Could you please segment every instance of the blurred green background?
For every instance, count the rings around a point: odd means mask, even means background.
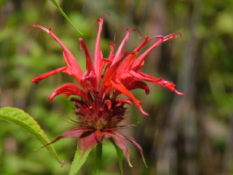
[[[46,33],[39,29],[31,27],[32,24],[39,24],[48,28],[53,26],[53,31],[67,46],[73,53],[84,70],[85,66],[85,58],[79,47],[78,37],[82,37],[93,56],[98,24],[96,19],[101,17],[105,12],[110,12],[111,16],[105,18],[101,43],[104,56],[108,56],[109,50],[108,43],[112,42],[115,35],[117,45],[124,38],[126,28],[138,29],[143,36],[165,35],[174,32],[179,32],[183,35],[173,40],[172,44],[168,42],[164,43],[150,54],[145,63],[143,71],[158,78],[163,78],[175,82],[178,90],[184,92],[185,96],[179,96],[157,85],[150,84],[151,92],[146,96],[143,91],[137,89],[133,92],[138,99],[142,101],[144,110],[149,113],[149,117],[144,117],[135,106],[130,108],[127,114],[126,123],[137,123],[137,127],[131,127],[123,131],[126,135],[134,137],[144,149],[145,155],[149,168],[145,168],[136,148],[129,144],[133,168],[129,168],[124,159],[124,167],[125,175],[233,175],[233,47],[233,0],[216,1],[212,0],[92,0],[75,1],[71,0],[62,0],[58,1],[63,9],[74,23],[84,34],[83,36],[77,34],[73,28],[63,17],[49,0],[40,1],[30,0],[0,0],[0,107],[9,106],[21,108],[35,118],[48,135],[52,139],[73,127],[67,122],[69,116],[73,115],[72,104],[63,96],[56,97],[51,105],[48,101],[48,97],[53,90],[62,84],[75,81],[64,74],[59,74],[42,81],[37,85],[33,84],[31,80],[35,76],[65,65],[60,46]],[[54,144],[60,158],[67,162],[62,168],[45,148],[35,152],[34,150],[42,145],[23,129],[11,123],[4,121],[0,121],[0,175],[63,175],[68,173],[76,147],[77,139],[64,139]],[[104,145],[102,175],[120,175],[114,148],[107,140]],[[95,162],[93,153],[84,165],[79,174],[84,175],[90,175]],[[131,36],[126,46],[127,50],[131,50],[140,43],[140,35],[135,32]]]

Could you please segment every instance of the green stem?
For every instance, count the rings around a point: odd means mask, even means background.
[[[83,34],[72,22],[65,13],[59,5],[55,0],[51,0],[52,3],[56,6],[59,11],[65,18],[75,29],[79,34],[83,35]]]
[[[102,144],[98,144],[96,147],[96,160],[95,164],[94,175],[100,175],[101,162],[102,156]]]

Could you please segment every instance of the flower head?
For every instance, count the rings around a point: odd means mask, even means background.
[[[55,96],[63,94],[68,98],[70,95],[75,96],[69,100],[75,103],[74,111],[77,116],[73,121],[76,127],[66,132],[52,141],[52,143],[62,138],[79,138],[78,143],[78,148],[85,151],[94,147],[105,138],[111,138],[115,143],[124,153],[130,166],[131,165],[126,140],[132,142],[139,150],[142,156],[144,162],[145,162],[141,146],[132,138],[124,135],[116,130],[126,127],[126,126],[118,124],[124,119],[126,109],[125,104],[132,105],[132,102],[138,107],[142,114],[149,115],[141,108],[141,103],[130,91],[134,89],[144,89],[146,94],[149,94],[149,88],[145,82],[149,82],[163,86],[180,95],[183,93],[177,91],[173,82],[151,76],[142,72],[141,69],[148,54],[163,42],[176,37],[178,33],[173,33],[166,36],[155,36],[151,38],[145,37],[141,44],[132,51],[128,52],[123,48],[133,30],[127,29],[125,36],[115,53],[115,43],[109,44],[110,48],[110,53],[108,58],[104,58],[100,48],[100,39],[104,17],[104,16],[98,19],[99,27],[96,42],[94,58],[94,63],[83,39],[79,39],[80,44],[84,51],[86,58],[86,71],[83,72],[75,58],[69,50],[55,34],[51,30],[39,25],[34,25],[34,27],[40,28],[51,35],[62,47],[66,66],[59,68],[36,77],[32,81],[37,83],[41,80],[58,73],[62,72],[74,77],[78,84],[68,83],[57,88],[49,97],[49,101],[51,102]],[[141,54],[138,54],[142,47],[151,42],[154,42],[148,49]],[[118,97],[123,93],[127,98]]]

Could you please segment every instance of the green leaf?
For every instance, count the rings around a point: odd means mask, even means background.
[[[83,150],[77,149],[77,151],[76,151],[74,159],[72,163],[69,175],[74,175],[78,172],[81,167],[85,162],[89,154],[93,149],[94,148],[91,148],[87,149],[83,154]]]
[[[5,108],[0,108],[0,119],[1,119],[12,122],[22,127],[34,136],[44,145],[50,143],[50,141],[45,133],[38,124],[30,115],[26,113],[22,110],[17,108],[7,107],[3,107]],[[46,147],[50,153],[54,156],[59,163],[61,163],[55,150],[53,146],[51,145],[49,145]]]
[[[118,161],[120,170],[122,175],[123,175],[123,163],[122,165],[123,157],[123,151],[117,146],[113,140],[111,140],[111,141],[114,146],[117,153]]]
[[[76,28],[76,27],[68,17],[59,5],[56,1],[57,0],[51,0],[52,3],[56,6],[59,11],[71,25],[74,27],[76,31],[82,35],[84,34],[80,31],[78,31],[80,30]]]

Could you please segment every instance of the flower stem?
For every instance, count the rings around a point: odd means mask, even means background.
[[[96,159],[94,173],[92,174],[96,175],[100,175],[101,162],[102,156],[102,145],[100,142],[96,147]]]
[[[83,35],[83,34],[72,22],[62,9],[56,1],[57,0],[51,0],[52,3],[56,6],[59,11],[65,18],[74,28],[79,34]]]

